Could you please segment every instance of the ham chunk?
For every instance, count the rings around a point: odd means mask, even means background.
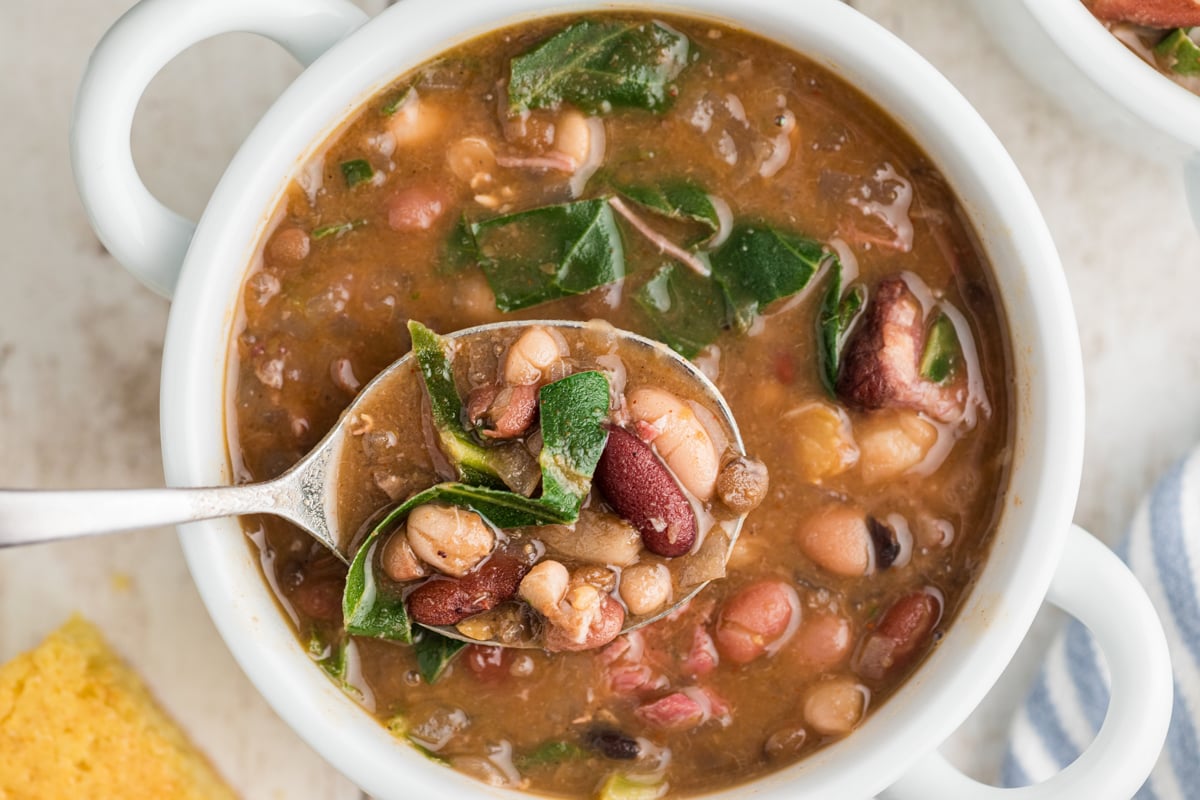
[[[862,321],[847,341],[836,385],[837,396],[848,406],[863,410],[876,410],[886,408],[911,408],[942,421],[952,421],[962,417],[965,395],[958,382],[939,384],[920,377],[919,364],[925,337],[924,313],[920,302],[901,277],[891,277],[880,282]]]
[[[1092,12],[1102,20],[1116,22],[1127,22],[1154,28],[1188,28],[1200,25],[1200,0],[1094,0],[1091,4]]]

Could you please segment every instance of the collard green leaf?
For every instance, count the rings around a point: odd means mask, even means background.
[[[532,209],[474,224],[472,228],[481,267],[495,295],[498,308],[503,311],[512,311],[564,296],[579,294],[623,278],[625,265],[622,241],[610,206],[604,197]]]
[[[350,161],[342,162],[340,168],[348,187],[353,187],[362,182],[370,181],[374,175],[374,170],[368,161],[361,159],[356,159]]]
[[[344,680],[346,663],[346,650],[344,642],[330,643],[314,631],[310,636],[308,644],[308,655],[329,675],[339,681]]]
[[[818,319],[818,336],[820,344],[821,376],[824,386],[830,394],[834,394],[842,349],[848,332],[857,318],[865,301],[865,290],[859,285],[853,286],[843,294],[841,261],[835,258],[831,264],[829,284],[823,299]]]
[[[421,631],[415,642],[418,670],[425,681],[431,685],[439,679],[447,667],[462,650],[466,646],[465,642],[448,637],[432,630],[426,629]]]
[[[443,274],[453,274],[474,266],[478,263],[478,247],[472,229],[472,225],[464,213],[453,228],[444,246],[444,254],[439,264],[439,271]]]
[[[411,98],[415,99],[415,85],[409,85],[396,94],[393,98],[380,109],[380,113],[385,116],[389,116],[393,114],[406,104]]]
[[[761,309],[773,301],[799,292],[808,284],[826,255],[822,245],[815,240],[785,232],[766,225],[742,225],[735,228],[726,242],[712,254],[711,260],[714,278],[722,288],[731,311],[734,323],[742,331],[748,329]]]
[[[1180,75],[1191,75],[1200,74],[1200,46],[1188,34],[1187,30],[1180,28],[1174,30],[1156,45],[1154,49],[1159,61],[1167,68]]]
[[[430,400],[432,418],[439,437],[440,448],[455,467],[460,480],[466,483],[500,488],[504,486],[504,477],[516,474],[522,467],[517,461],[527,456],[519,444],[509,443],[486,447],[475,441],[462,423],[462,404],[455,385],[446,341],[421,323],[411,319],[408,325],[416,359]]]
[[[412,642],[412,625],[399,590],[376,566],[375,552],[381,541],[381,525],[371,533],[360,547],[350,565],[343,597],[343,613],[345,629],[351,635],[374,637],[408,643]]]
[[[689,62],[689,41],[684,35],[656,22],[600,22],[584,20],[566,28],[525,54],[513,59],[508,91],[510,107],[516,110],[553,107],[565,100],[590,113],[606,113],[616,107],[629,107],[655,111],[666,110],[673,101],[676,90],[673,82]]]
[[[648,282],[635,293],[634,300],[650,318],[660,339],[686,358],[692,358],[717,338],[726,322],[727,316],[726,302],[720,289],[711,279],[700,276],[690,270],[671,264],[659,268]]]
[[[314,228],[311,233],[311,238],[315,240],[323,239],[332,236],[337,237],[368,224],[365,219],[355,220],[330,224]]]
[[[940,313],[932,325],[926,337],[919,368],[921,377],[941,384],[953,375],[961,355],[961,348],[953,321],[944,313]]]
[[[638,185],[618,187],[618,191],[628,199],[649,210],[673,220],[698,223],[708,229],[708,236],[700,240],[702,242],[716,233],[720,227],[720,219],[716,208],[710,195],[698,186],[687,182],[675,182],[656,185]]]
[[[590,488],[592,476],[607,440],[607,432],[603,426],[609,411],[609,383],[602,373],[592,371],[576,373],[542,387],[539,393],[541,426],[543,446],[538,458],[543,477],[541,503],[565,518],[577,518],[580,507]]]
[[[532,768],[555,765],[570,761],[588,758],[588,753],[573,743],[561,740],[551,740],[543,743],[527,754],[519,755],[514,758],[515,765],[522,771]]]

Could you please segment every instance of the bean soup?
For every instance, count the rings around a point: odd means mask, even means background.
[[[1013,387],[1003,309],[967,217],[935,165],[870,99],[799,53],[722,24],[675,17],[602,13],[535,21],[470,40],[401,77],[363,105],[311,157],[280,200],[243,288],[243,316],[230,347],[230,453],[241,482],[278,476],[319,441],[366,381],[412,348],[454,363],[424,374],[355,426],[338,494],[341,535],[356,556],[350,568],[281,519],[250,518],[244,524],[269,584],[315,663],[394,733],[433,758],[490,784],[563,797],[685,797],[751,781],[848,735],[896,691],[942,639],[983,564],[1001,510],[1011,460]],[[435,334],[502,320],[597,320],[662,341],[694,362],[723,392],[754,462],[730,451],[695,399],[602,344],[506,340],[477,355],[442,348]],[[672,568],[703,545],[662,534],[685,506],[700,520],[746,518],[721,578],[664,618],[618,636],[609,617],[650,619],[687,589]],[[593,415],[580,418],[582,481],[565,493],[540,465],[554,456],[555,384],[598,374]],[[566,516],[511,526],[479,497],[489,491],[542,510],[567,496]],[[438,599],[423,628],[413,598],[428,585],[491,605]],[[459,639],[523,638],[533,630],[532,649],[462,643]],[[563,591],[579,590],[593,616],[576,619]],[[446,483],[464,486],[461,501],[425,494]],[[643,503],[644,484],[674,499]],[[503,556],[525,561],[496,581]]]

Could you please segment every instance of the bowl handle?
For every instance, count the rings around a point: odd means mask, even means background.
[[[73,167],[81,198],[94,228],[106,248],[143,283],[164,296],[170,297],[196,224],[167,208],[148,191],[136,172],[130,145],[131,128],[137,104],[149,82],[167,62],[197,42],[227,32],[253,32],[276,41],[306,66],[367,19],[365,13],[345,0],[142,0],[117,21],[98,44],[89,61],[76,100],[70,142]]]
[[[1200,152],[1191,154],[1184,164],[1184,184],[1193,220],[1197,230],[1200,230]]]
[[[1163,628],[1147,594],[1127,566],[1103,544],[1081,528],[1073,527],[1047,597],[1052,603],[1083,622],[1096,638],[1111,674],[1111,700],[1102,726],[1093,743],[1070,765],[1046,781],[1032,786],[1004,789],[981,784],[963,774],[936,750],[921,759],[881,796],[889,800],[1053,800],[1064,798],[1128,798],[1134,795],[1150,773],[1164,743],[1172,708],[1173,686],[1169,655]]]

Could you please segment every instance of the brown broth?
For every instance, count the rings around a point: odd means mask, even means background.
[[[489,781],[549,740],[579,740],[580,732],[600,725],[640,738],[644,758],[622,762],[597,755],[524,769],[514,785],[537,793],[589,797],[610,772],[653,772],[657,753],[672,797],[737,785],[793,762],[839,736],[809,732],[802,743],[766,745],[773,734],[804,725],[803,701],[812,686],[845,677],[869,688],[869,711],[886,700],[920,662],[920,656],[878,681],[855,677],[849,655],[833,667],[813,669],[794,645],[741,667],[726,660],[702,681],[691,678],[677,656],[741,588],[770,577],[795,587],[806,615],[831,614],[849,621],[857,649],[897,598],[928,586],[944,597],[944,611],[922,653],[939,641],[981,567],[1002,505],[1011,453],[1011,367],[1002,311],[985,262],[959,204],[929,158],[871,100],[802,56],[756,36],[703,22],[669,18],[702,52],[681,76],[674,108],[661,115],[622,110],[603,117],[608,145],[603,172],[588,183],[584,197],[604,191],[603,182],[689,178],[725,200],[739,219],[759,219],[837,246],[857,263],[857,280],[868,287],[901,272],[965,315],[977,351],[986,401],[974,426],[938,434],[953,446],[941,462],[869,483],[858,466],[814,479],[812,462],[798,456],[804,408],[831,401],[820,382],[815,319],[825,284],[819,277],[800,294],[769,307],[747,336],[727,331],[701,357],[738,419],[748,451],[770,468],[772,491],[746,522],[726,579],[710,585],[680,617],[651,627],[643,638],[672,688],[704,686],[729,705],[697,728],[670,734],[645,725],[635,711],[653,692],[631,695],[612,691],[610,666],[602,653],[472,653],[460,658],[434,686],[419,681],[410,648],[359,637],[351,648],[362,677],[353,691],[382,722],[391,721],[456,767]],[[480,37],[416,72],[422,108],[440,111],[440,130],[387,156],[377,148],[388,120],[379,111],[415,78],[406,76],[369,102],[324,150],[319,192],[292,185],[278,210],[279,225],[265,239],[263,267],[248,277],[244,292],[245,324],[231,344],[233,412],[227,429],[242,482],[277,476],[318,442],[363,383],[408,350],[409,317],[443,332],[502,318],[598,318],[652,337],[655,330],[628,297],[667,258],[629,227],[623,228],[628,276],[623,283],[505,315],[495,309],[486,282],[476,268],[448,277],[440,267],[461,208],[477,220],[496,214],[472,198],[495,191],[514,211],[570,199],[565,175],[503,168],[483,190],[469,188],[447,166],[447,147],[465,136],[483,137],[499,148],[538,150],[528,139],[507,145],[497,97],[509,60],[567,24],[546,20]],[[301,640],[337,641],[341,635],[338,593],[344,571],[303,533],[275,518],[254,518],[245,524]],[[911,561],[861,578],[838,577],[816,565],[796,545],[797,529],[811,510],[832,500],[849,502],[913,531]],[[736,95],[753,129],[770,131],[781,99],[799,121],[788,161],[768,180],[744,158],[759,140],[729,119],[728,95]],[[398,232],[388,228],[387,198],[410,187],[440,193],[448,209],[428,231]],[[891,219],[911,222],[911,248],[896,247],[897,232],[859,207],[867,191],[897,207]],[[378,481],[357,480],[356,523],[394,500]],[[288,247],[289,232],[360,220],[366,223],[339,235],[311,238],[304,258]],[[369,158],[382,182],[346,189],[339,163]],[[397,496],[436,479],[428,464],[412,462],[394,489]],[[856,435],[902,412],[841,411]],[[724,159],[718,134],[723,121],[743,137],[735,164]],[[465,717],[470,723],[435,748],[431,731]],[[682,228],[644,215],[674,239]],[[531,128],[554,121],[552,112],[534,112]],[[707,132],[695,112],[716,108]],[[911,206],[901,209],[905,187],[911,187]]]

